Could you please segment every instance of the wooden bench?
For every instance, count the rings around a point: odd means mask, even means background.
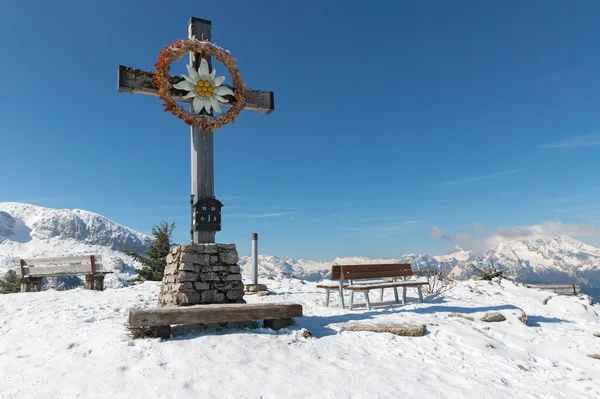
[[[112,272],[103,271],[101,266],[102,258],[100,255],[91,255],[87,256],[62,257],[52,258],[24,259],[19,259],[17,273],[21,278],[21,292],[41,291],[42,287],[42,279],[45,277],[57,277],[85,275],[86,283],[86,288],[92,290],[103,291],[105,275]]]
[[[386,288],[393,288],[396,303],[400,303],[397,288],[402,286],[403,290],[403,304],[406,304],[406,291],[408,287],[413,287],[417,288],[420,302],[423,301],[422,291],[421,287],[429,283],[421,281],[406,281],[406,278],[414,275],[410,264],[372,264],[370,265],[340,265],[332,266],[331,275],[331,280],[338,280],[338,289],[340,293],[340,307],[345,308],[343,292],[345,290],[350,291],[350,310],[353,310],[354,292],[359,291],[364,292],[367,309],[371,309],[369,294],[370,290],[381,289],[381,295],[380,300],[383,301],[383,290]],[[392,278],[392,281],[359,282],[357,285],[356,280],[375,279],[381,279],[383,278]],[[397,281],[401,277],[404,281]],[[349,285],[345,284],[345,281],[349,281]]]
[[[292,325],[292,318],[302,317],[302,306],[298,304],[211,304],[202,305],[162,308],[142,309],[131,309],[129,315],[129,323],[131,327],[151,327],[156,337],[170,338],[171,334],[171,325],[208,324],[245,321],[264,320],[264,327],[276,330]]]
[[[559,295],[578,295],[581,293],[580,284],[526,284],[526,288],[535,288],[547,291],[553,292]]]

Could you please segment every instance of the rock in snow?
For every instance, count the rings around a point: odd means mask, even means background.
[[[481,321],[488,322],[501,322],[506,320],[506,319],[501,313],[497,312],[488,312],[490,313],[485,313],[483,317],[482,316]]]

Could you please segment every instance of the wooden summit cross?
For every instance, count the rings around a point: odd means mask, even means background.
[[[208,214],[209,223],[198,223],[202,218],[203,222],[206,214],[201,213],[203,208],[207,211],[206,207],[201,207],[202,204],[220,204],[215,198],[214,191],[214,165],[213,132],[209,131],[202,132],[199,127],[194,125],[191,129],[191,169],[192,193],[191,197],[192,213],[192,225],[191,229],[192,243],[215,243],[215,232],[221,230],[220,205],[218,207],[217,213]],[[118,92],[138,94],[157,95],[157,87],[153,79],[153,73],[120,65],[118,79]],[[246,103],[245,109],[266,114],[271,113],[274,109],[274,92],[266,91],[246,90]],[[188,37],[211,41],[211,21],[191,17],[188,26]],[[184,99],[185,91],[172,88],[171,93],[174,99],[191,103],[191,99]],[[190,64],[197,70],[202,58],[199,54],[190,53]],[[180,76],[175,76],[170,79],[170,84],[175,84],[183,80]],[[210,57],[205,57],[211,70],[212,70]],[[230,95],[229,100],[231,105],[235,100]],[[235,87],[229,87],[234,91]],[[209,207],[214,211],[215,207]]]

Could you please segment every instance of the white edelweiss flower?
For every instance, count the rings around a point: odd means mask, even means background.
[[[212,109],[218,113],[222,112],[218,102],[228,103],[228,100],[222,96],[229,95],[234,95],[233,91],[227,87],[221,86],[225,79],[224,76],[215,77],[216,71],[214,68],[209,74],[209,69],[207,61],[203,57],[197,72],[191,65],[186,65],[189,76],[181,75],[185,79],[172,87],[190,92],[183,98],[193,98],[192,102],[193,106],[192,108],[194,113],[199,114],[203,108],[209,113]]]

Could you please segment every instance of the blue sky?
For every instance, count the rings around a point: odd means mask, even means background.
[[[575,6],[563,1],[370,1],[230,1],[226,3],[134,1],[18,1],[0,5],[1,75],[4,79],[0,96],[0,201],[26,202],[51,207],[88,209],[147,234],[161,219],[177,222],[176,241],[189,241],[189,127],[162,109],[158,98],[116,93],[118,64],[151,70],[161,49],[186,35],[189,16],[212,20],[213,42],[233,52],[248,87],[275,91],[276,110],[270,116],[245,111],[235,124],[215,133],[216,196],[224,203],[223,229],[216,241],[237,243],[241,253],[249,253],[251,232],[259,232],[261,253],[324,260],[340,256],[394,257],[406,253],[440,253],[448,249],[457,234],[499,227],[532,226],[551,220],[585,242],[599,246],[600,206],[600,52],[600,2],[581,1]]]

